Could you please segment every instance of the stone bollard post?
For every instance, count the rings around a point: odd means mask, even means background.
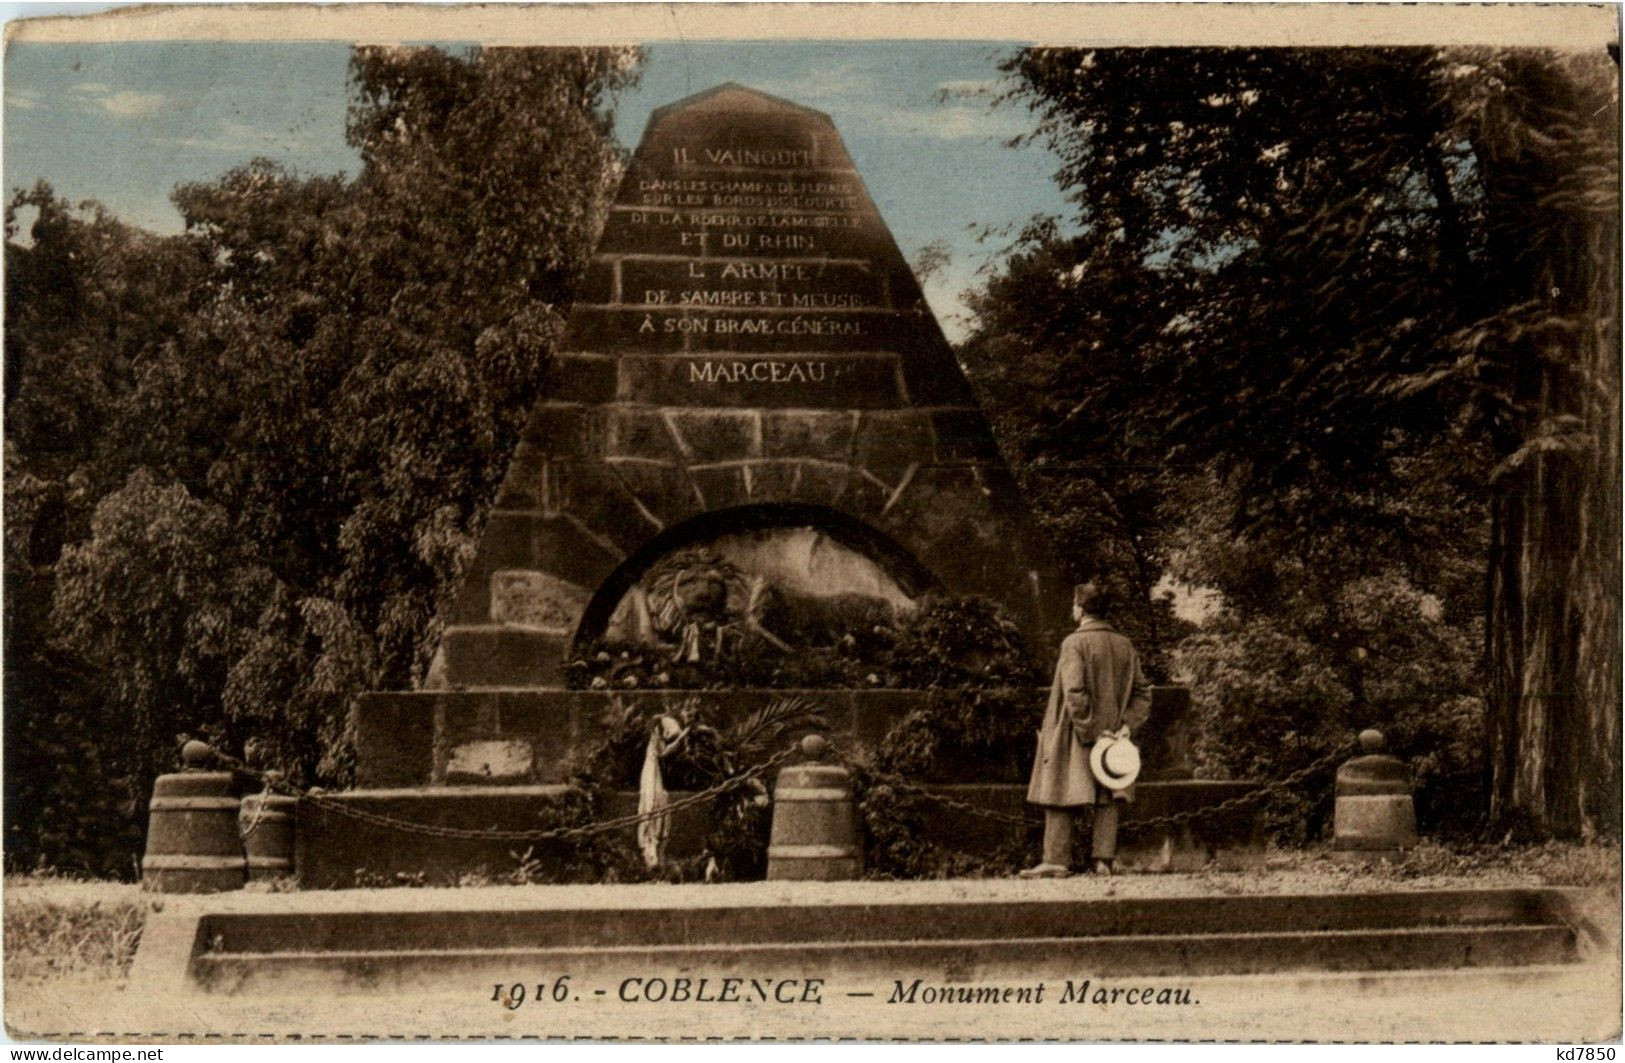
[[[183,771],[158,777],[149,806],[149,825],[142,867],[144,890],[165,893],[205,893],[239,889],[245,884],[246,859],[238,827],[239,800],[233,794],[232,772],[208,770],[217,762],[214,751],[205,743],[189,740],[182,749]]]
[[[1369,862],[1398,859],[1418,842],[1410,769],[1401,759],[1381,753],[1385,739],[1380,731],[1368,729],[1358,735],[1364,754],[1350,759],[1337,770],[1335,790],[1333,858],[1343,862]]]
[[[247,860],[247,876],[249,881],[258,881],[290,876],[294,873],[294,842],[296,797],[267,792],[244,796],[237,821]],[[280,772],[267,772],[268,777],[280,780]]]
[[[854,879],[862,874],[862,851],[858,840],[851,774],[842,766],[818,762],[826,755],[830,743],[820,735],[808,735],[800,745],[810,762],[784,767],[777,777],[773,797],[773,811],[766,878],[770,880],[809,880],[828,881]]]

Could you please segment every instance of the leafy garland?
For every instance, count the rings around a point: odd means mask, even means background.
[[[893,725],[873,753],[852,765],[856,807],[869,875],[888,878],[969,877],[1009,873],[1023,864],[1025,839],[976,854],[957,852],[927,840],[927,819],[937,812],[926,800],[894,789],[887,780],[898,775],[920,783],[959,782],[973,768],[980,779],[992,773],[1010,783],[1026,779],[1038,715],[1039,668],[1015,625],[985,598],[933,598],[885,640],[885,650],[863,662],[876,688],[932,690],[933,696]],[[736,721],[718,718],[722,700],[695,695],[659,707],[610,701],[600,724],[604,739],[579,757],[570,774],[571,783],[541,827],[589,822],[605,815],[609,794],[636,788],[650,731],[662,715],[676,716],[690,736],[661,763],[668,788],[674,792],[703,790],[765,761],[799,735],[829,728],[814,704],[797,695],[780,696]],[[517,866],[503,881],[598,882],[748,880],[764,878],[771,817],[767,780],[720,795],[708,810],[710,826],[699,854],[646,869],[633,844],[617,834],[554,842],[513,854]],[[674,681],[686,677],[700,690],[735,686],[727,669],[697,665],[684,674],[664,647],[623,647],[596,652],[586,673],[613,678],[620,689],[644,685],[624,678],[646,676],[651,686],[681,689]],[[804,669],[779,673],[786,682],[804,685]]]

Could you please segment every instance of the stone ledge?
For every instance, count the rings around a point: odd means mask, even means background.
[[[445,656],[447,685],[454,687],[482,687],[513,683],[542,687],[562,684],[563,668],[570,641],[568,636],[498,625],[447,627],[440,643]]]
[[[660,690],[599,691],[492,687],[462,690],[370,693],[358,700],[354,714],[359,785],[428,785],[443,777],[451,751],[459,743],[482,740],[516,740],[534,743],[534,772],[524,782],[563,783],[567,754],[596,747],[606,716],[627,711],[659,712],[696,698],[711,700],[713,713],[724,727],[781,698],[800,697],[819,706],[833,735],[846,736],[858,750],[872,750],[896,721],[945,692],[885,690],[790,690],[756,689],[726,691]],[[402,743],[402,729],[435,736],[432,742]],[[1031,691],[1034,719],[1040,716],[1046,691]],[[568,738],[568,747],[560,748],[560,736]]]

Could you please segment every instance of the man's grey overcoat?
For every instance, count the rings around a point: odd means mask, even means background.
[[[1049,701],[1040,734],[1027,799],[1029,803],[1051,807],[1072,807],[1096,803],[1098,786],[1089,768],[1089,754],[1099,735],[1127,726],[1134,733],[1144,724],[1150,712],[1150,690],[1131,642],[1103,620],[1086,619],[1061,645]],[[1114,794],[1120,800],[1133,801],[1133,786]]]

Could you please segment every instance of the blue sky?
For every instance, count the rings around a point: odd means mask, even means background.
[[[158,231],[177,232],[181,223],[167,196],[178,182],[208,179],[258,154],[277,159],[308,173],[355,172],[359,161],[343,141],[348,48],[340,43],[161,43],[13,44],[4,67],[4,180],[8,190],[46,179],[67,199],[99,199],[120,218]],[[927,294],[951,335],[959,335],[957,293],[974,283],[976,271],[1000,245],[978,242],[974,230],[1023,220],[1035,212],[1065,209],[1051,179],[1056,160],[1041,148],[1008,149],[1001,144],[1031,121],[1021,108],[989,108],[998,59],[1011,45],[946,42],[825,43],[821,42],[688,42],[651,44],[640,85],[619,98],[616,135],[629,148],[637,144],[650,110],[731,79],[830,113],[906,256],[940,238],[953,248],[952,265],[927,285]],[[960,94],[945,104],[935,98],[943,87]]]

